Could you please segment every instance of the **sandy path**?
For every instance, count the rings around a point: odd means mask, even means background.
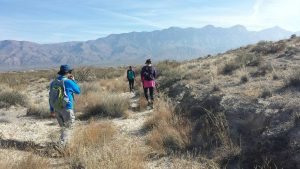
[[[31,154],[39,156],[44,156],[49,159],[51,164],[53,168],[66,168],[63,164],[63,159],[57,158],[53,158],[59,155],[55,151],[51,152],[49,145],[58,140],[59,132],[60,129],[57,123],[56,119],[39,119],[35,117],[26,116],[27,109],[22,107],[17,106],[13,106],[7,109],[0,109],[0,157],[4,159],[6,158],[12,160],[16,160]],[[48,82],[44,79],[40,79],[40,80],[27,87],[24,92],[30,98],[30,102],[37,104],[44,105],[48,105],[48,92],[47,88]]]

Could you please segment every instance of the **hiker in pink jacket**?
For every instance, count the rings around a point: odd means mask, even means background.
[[[152,59],[147,59],[145,64],[147,64],[142,68],[141,73],[141,78],[143,86],[145,98],[146,98],[148,102],[148,106],[151,108],[153,108],[154,95],[155,81],[156,75],[156,71],[154,67],[152,67],[151,60]],[[150,99],[148,93],[148,91],[150,95]]]

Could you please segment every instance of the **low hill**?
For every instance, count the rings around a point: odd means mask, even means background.
[[[165,91],[168,95],[179,103],[178,107],[184,112],[183,116],[191,121],[193,127],[192,128],[190,148],[201,150],[202,155],[204,154],[211,158],[215,159],[226,168],[243,168],[247,169],[258,168],[280,168],[291,169],[300,168],[300,133],[299,106],[300,98],[299,94],[300,90],[300,37],[293,38],[276,42],[262,42],[226,52],[226,53],[182,63],[168,61],[161,63],[157,66],[161,73],[159,84],[161,90]]]
[[[239,25],[228,28],[222,28],[209,25],[202,28],[182,28],[172,27],[167,29],[150,32],[135,32],[120,34],[115,34],[94,40],[79,42],[70,42],[50,44],[41,44],[23,41],[16,41],[10,40],[0,41],[0,63],[1,69],[39,68],[50,67],[60,64],[67,63],[75,65],[95,65],[110,66],[133,63],[142,63],[145,58],[151,57],[155,60],[173,59],[180,60],[185,60],[210,54],[215,54],[249,44],[255,43],[261,40],[277,40],[289,37],[293,33],[277,27],[272,28],[256,32],[254,31],[249,31],[244,27]]]

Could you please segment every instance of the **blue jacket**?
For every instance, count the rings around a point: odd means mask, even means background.
[[[76,94],[80,94],[80,88],[75,80],[71,80],[66,78],[66,77],[60,75],[57,78],[58,80],[62,80],[63,78],[65,79],[64,82],[66,95],[68,96],[69,100],[69,101],[66,106],[66,109],[73,109],[74,95],[73,97],[74,92]],[[54,109],[50,104],[50,111],[53,112],[54,110]],[[50,88],[52,88],[52,81],[50,84]]]

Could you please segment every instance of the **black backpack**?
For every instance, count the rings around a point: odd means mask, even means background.
[[[144,68],[143,75],[145,80],[150,81],[155,79],[153,72],[153,68],[150,66],[145,66]]]

